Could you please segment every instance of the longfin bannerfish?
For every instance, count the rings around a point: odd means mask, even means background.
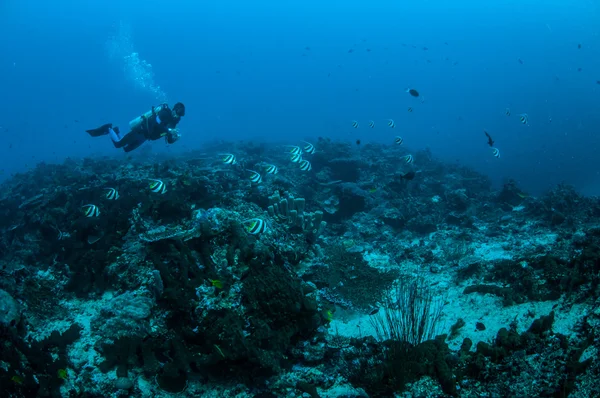
[[[151,192],[156,193],[164,194],[166,191],[166,185],[163,181],[154,179],[150,179],[151,182],[149,186]]]
[[[522,124],[527,125],[528,125],[528,115],[526,113],[522,113],[524,114],[521,114],[519,119]]]
[[[492,153],[494,157],[499,158],[500,158],[500,153],[499,149],[492,147],[491,150],[492,148]]]
[[[506,116],[510,116],[511,114],[511,112],[509,108],[506,108],[505,110],[505,114]]]
[[[252,218],[254,219],[247,220],[244,222],[246,225],[246,231],[252,235],[256,235],[265,232],[267,228],[267,225],[265,221],[261,219],[257,218]]]
[[[402,159],[404,160],[406,164],[410,164],[414,162],[414,160],[413,156],[409,154],[410,155],[403,156]]]
[[[278,169],[277,166],[269,164],[267,164],[265,169],[268,174],[276,174],[278,173]]]
[[[413,108],[412,107],[408,107],[407,111],[410,113],[414,112],[413,111]]]
[[[119,198],[119,194],[117,190],[114,188],[103,188],[108,191],[105,196],[108,200],[116,200]]]
[[[369,126],[370,128],[374,128],[375,124],[375,122],[371,120],[370,122],[369,120]]]
[[[387,123],[388,127],[393,128],[395,127],[395,123],[393,119],[388,119],[388,122]]]
[[[84,213],[86,217],[90,218],[91,217],[98,217],[100,214],[99,208],[95,205],[91,204],[88,204],[81,207],[84,209]]]
[[[302,154],[292,154],[291,158],[290,159],[293,163],[297,163],[301,161],[302,161]]]
[[[309,154],[313,154],[317,151],[316,150],[313,144],[309,143],[310,142],[302,141],[306,144],[307,144],[304,148],[304,152],[308,153]]]
[[[401,145],[403,142],[403,138],[399,136],[396,136],[394,142],[399,145]]]
[[[300,169],[303,171],[310,171],[312,168],[311,163],[307,160],[302,160],[300,163]]]
[[[287,146],[291,149],[288,152],[292,154],[293,155],[301,155],[302,153],[302,149],[298,146]]]
[[[259,184],[262,182],[262,176],[257,172],[253,170],[249,170],[248,168],[247,172],[248,170],[251,174],[249,178],[252,183]]]
[[[359,127],[359,123],[355,120],[352,121],[352,126],[353,128],[357,128]]]
[[[222,159],[223,163],[228,164],[235,165],[237,162],[235,155],[231,154],[222,154],[223,158]]]

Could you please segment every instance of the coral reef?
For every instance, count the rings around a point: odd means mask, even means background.
[[[320,137],[315,141],[316,153],[305,153],[313,168],[303,171],[278,144],[220,143],[175,158],[156,155],[118,159],[70,159],[59,165],[40,164],[28,173],[15,175],[3,183],[0,198],[0,381],[4,396],[96,397],[116,396],[319,397],[462,396],[598,396],[600,304],[600,199],[582,196],[565,184],[535,198],[512,180],[495,190],[487,178],[465,167],[439,162],[427,151],[413,152],[414,165],[397,160],[408,153],[404,147],[369,144],[359,148]],[[235,153],[237,164],[225,164],[216,153]],[[260,181],[249,179],[247,168],[261,173]],[[277,165],[279,173],[265,171],[264,165]],[[414,179],[402,178],[412,170]]]

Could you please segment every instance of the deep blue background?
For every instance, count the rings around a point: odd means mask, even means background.
[[[172,102],[183,101],[189,111],[180,126],[184,138],[170,149],[161,141],[150,144],[154,150],[180,151],[202,148],[202,143],[216,138],[286,140],[325,136],[353,140],[390,142],[395,134],[403,135],[406,146],[414,150],[430,147],[436,157],[473,166],[499,183],[511,177],[536,194],[561,181],[569,182],[586,194],[600,194],[600,84],[600,3],[589,1],[377,1],[305,0],[301,1],[81,0],[3,0],[0,4],[0,168],[5,176],[44,161],[60,161],[66,157],[116,153],[108,138],[91,139],[83,130],[108,122],[123,125],[158,101],[152,93],[136,85],[126,72],[123,58],[110,56],[107,46],[123,40],[123,27],[129,29],[134,50],[151,65],[156,80]],[[493,158],[482,133],[485,128],[493,135],[503,158]],[[416,88],[425,98],[424,104],[405,93],[406,87]],[[528,113],[531,126],[520,125],[517,114]],[[387,118],[396,120],[396,130],[384,127]],[[366,128],[370,119],[378,123],[374,130]],[[360,121],[360,129],[351,129],[353,119]],[[511,118],[503,115],[507,106],[512,112]]]

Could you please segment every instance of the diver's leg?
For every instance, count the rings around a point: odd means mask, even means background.
[[[136,149],[143,144],[146,140],[145,136],[142,134],[129,133],[128,135],[132,136],[132,139],[128,142],[124,148],[125,153],[126,152],[130,152]]]
[[[124,147],[135,140],[135,135],[132,131],[122,136],[117,132],[119,131],[113,131],[113,133],[111,133],[111,139],[115,148],[120,148]]]
[[[118,127],[116,127],[113,129],[112,127],[108,129],[108,132],[113,142],[117,142],[121,141],[124,137],[120,135],[120,132]]]
[[[90,136],[95,137],[97,137],[109,134],[109,130],[112,129],[112,125],[113,124],[109,123],[95,129],[87,130],[86,131]]]

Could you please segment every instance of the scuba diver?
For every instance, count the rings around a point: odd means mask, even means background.
[[[172,144],[176,142],[180,137],[176,127],[180,120],[185,114],[185,105],[179,102],[174,105],[173,109],[169,108],[168,104],[164,103],[156,107],[153,106],[151,110],[129,122],[130,131],[126,135],[121,135],[118,127],[112,127],[112,122],[95,129],[85,131],[93,137],[97,137],[109,134],[112,141],[116,148],[123,148],[125,152],[130,152],[142,145],[146,140],[156,140],[165,137],[167,143]]]

